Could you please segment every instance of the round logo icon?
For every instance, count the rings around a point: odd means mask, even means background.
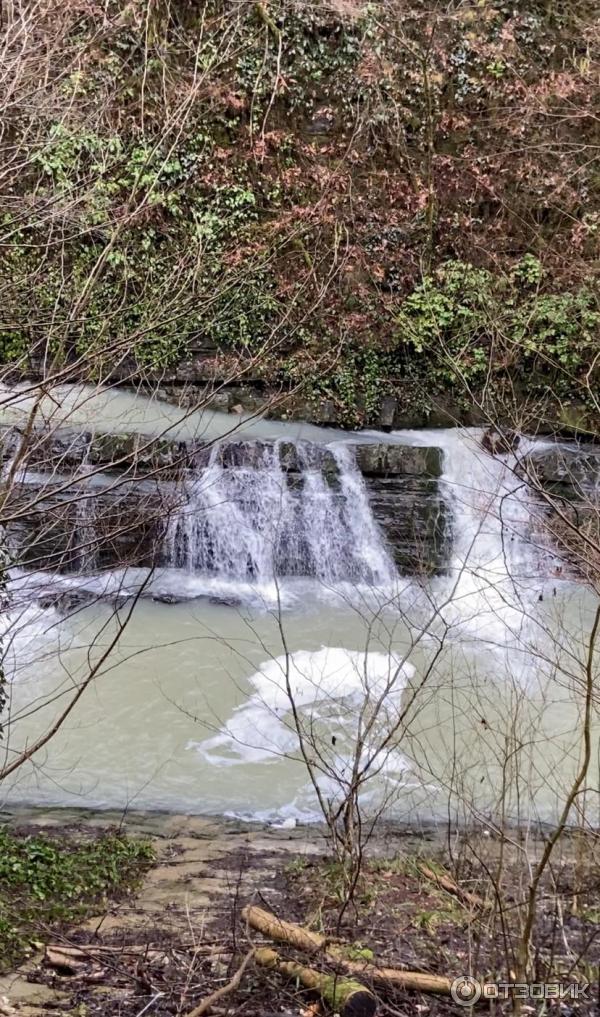
[[[477,1003],[481,997],[482,993],[481,987],[477,980],[469,976],[460,976],[453,981],[451,985],[451,997],[456,1004],[463,1006],[471,1006]]]

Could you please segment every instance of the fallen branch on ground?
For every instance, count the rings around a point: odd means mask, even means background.
[[[59,944],[48,944],[45,952],[61,953],[74,958],[84,960],[97,955],[116,955],[120,956],[129,955],[164,955],[168,950],[150,942],[146,944],[127,944],[113,945],[91,944],[79,944],[75,946]],[[231,949],[224,944],[196,945],[192,943],[178,943],[171,948],[175,952],[181,953],[186,950],[193,949],[195,954],[210,957],[215,956],[219,958],[231,956]]]
[[[449,874],[438,872],[431,868],[425,863],[419,863],[418,867],[421,874],[431,881],[435,883],[442,889],[448,893],[456,897],[464,904],[475,909],[489,909],[490,903],[478,895],[470,892],[461,887]]]
[[[278,919],[275,915],[255,906],[248,906],[242,910],[242,916],[249,925],[275,941],[284,942],[302,951],[313,954],[320,952],[329,960],[341,966],[347,974],[364,978],[380,985],[394,986],[405,989],[449,996],[453,980],[444,976],[433,975],[425,972],[406,971],[394,968],[378,967],[375,963],[352,960],[345,955],[344,948],[330,943],[326,936],[313,932],[295,924]]]
[[[239,985],[246,969],[250,961],[255,954],[255,950],[250,950],[246,955],[238,968],[230,980],[224,985],[212,993],[203,1000],[192,1011],[188,1013],[187,1017],[199,1017],[210,1012],[214,1004],[218,1002],[220,999],[234,991]]]
[[[304,966],[296,962],[283,960],[276,951],[269,948],[260,948],[255,951],[255,959],[258,964],[269,969],[274,970],[298,981],[305,987],[318,993],[336,1013],[344,1017],[372,1017],[376,1013],[377,1001],[372,992],[359,982],[355,980],[324,974],[312,968]]]
[[[124,947],[109,949],[86,947],[70,947],[52,944],[46,946],[44,957],[45,964],[51,967],[64,969],[76,974],[91,964],[108,963],[114,963],[119,960],[131,962],[132,958],[141,959],[153,964],[169,962],[166,952],[147,947],[143,948]]]

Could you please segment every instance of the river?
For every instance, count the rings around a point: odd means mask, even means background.
[[[276,823],[318,819],[317,800],[301,758],[286,686],[293,690],[297,716],[318,767],[320,792],[333,800],[348,777],[361,709],[384,695],[361,759],[370,757],[376,776],[364,786],[364,812],[385,807],[389,814],[412,823],[433,818],[547,819],[556,813],[579,757],[582,683],[595,598],[582,584],[566,578],[539,537],[536,507],[513,472],[513,462],[482,452],[479,431],[456,429],[393,433],[385,441],[441,447],[443,454],[441,485],[452,519],[452,550],[443,575],[399,577],[371,514],[362,482],[347,460],[349,433],[300,424],[239,418],[216,413],[183,415],[175,407],[137,394],[65,387],[42,407],[44,416],[60,426],[156,434],[168,427],[170,437],[222,437],[234,426],[238,435],[323,443],[338,457],[345,509],[343,517],[311,473],[304,486],[303,542],[315,562],[312,578],[280,575],[272,567],[273,532],[291,542],[293,528],[264,463],[242,498],[223,487],[222,474],[212,476],[210,506],[203,488],[185,516],[170,526],[170,540],[187,550],[152,578],[152,588],[163,600],[142,599],[93,684],[48,746],[2,785],[3,801],[120,809],[145,808],[241,816]],[[2,749],[7,760],[49,723],[115,633],[114,605],[101,597],[65,616],[54,607],[40,607],[32,592],[39,583],[97,592],[135,589],[148,578],[142,570],[96,572],[88,560],[84,575],[63,577],[13,570],[9,585],[12,603],[4,618],[5,669],[10,681],[10,730]],[[210,543],[228,564],[222,575],[204,568],[202,553],[189,554],[190,542],[201,549],[206,529],[197,519],[211,519]],[[22,421],[31,395],[5,391],[3,422]],[[252,578],[236,564],[241,545],[253,561]],[[239,513],[240,503],[254,516],[251,533]],[[168,592],[201,598],[165,604]],[[382,441],[380,434],[366,433],[360,441]]]

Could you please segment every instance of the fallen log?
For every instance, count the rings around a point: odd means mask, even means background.
[[[81,956],[77,957],[64,951],[60,948],[50,947],[46,947],[44,958],[45,964],[56,969],[64,971],[74,975],[86,970],[86,960],[90,960],[89,956],[85,961]]]
[[[121,961],[131,963],[134,958],[141,959],[149,963],[168,963],[168,956],[163,952],[146,946],[142,947],[123,946],[114,948],[108,947],[87,945],[83,946],[64,946],[60,944],[50,944],[45,947],[44,962],[49,966],[78,972],[87,966],[85,965]]]
[[[441,873],[431,868],[425,863],[419,863],[418,867],[423,876],[436,884],[446,892],[456,897],[464,904],[474,909],[484,910],[490,908],[490,902],[485,900],[478,895],[466,890],[462,887],[447,873]]]
[[[278,942],[283,942],[309,954],[323,953],[326,958],[342,967],[345,972],[351,975],[367,979],[376,984],[441,995],[450,995],[452,983],[450,978],[422,972],[408,971],[387,967],[380,967],[369,961],[356,961],[347,956],[343,947],[329,942],[326,936],[306,929],[301,926],[281,920],[274,915],[256,906],[246,906],[242,912],[242,916],[251,927]]]
[[[255,960],[259,965],[278,972],[296,980],[305,987],[318,993],[339,1017],[374,1017],[377,1007],[376,998],[372,992],[356,980],[324,974],[314,969],[295,962],[282,959],[276,951],[269,948],[258,948],[255,953]]]
[[[241,912],[243,919],[253,928],[274,940],[286,943],[304,952],[313,953],[325,950],[328,945],[327,937],[298,925],[280,919],[275,915],[263,909],[253,905],[247,905]]]
[[[92,954],[115,954],[119,955],[128,954],[146,954],[151,951],[165,953],[165,947],[159,950],[158,943],[151,942],[141,944],[126,944],[112,945],[91,943],[87,944],[68,945],[58,944],[48,944],[47,949],[54,950],[77,957]],[[196,944],[192,941],[177,941],[176,951],[181,951],[189,949],[193,949],[196,954],[207,955],[217,954],[222,956],[231,954],[231,950],[223,944],[214,943],[202,945]]]

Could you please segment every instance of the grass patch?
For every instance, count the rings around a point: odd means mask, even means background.
[[[0,828],[0,972],[8,970],[26,957],[35,941],[47,938],[53,930],[92,913],[109,897],[118,897],[134,889],[152,863],[155,853],[148,842],[130,839],[120,834],[104,831],[97,835],[82,836],[80,831],[70,836],[62,833],[60,839],[44,834],[22,835]]]

